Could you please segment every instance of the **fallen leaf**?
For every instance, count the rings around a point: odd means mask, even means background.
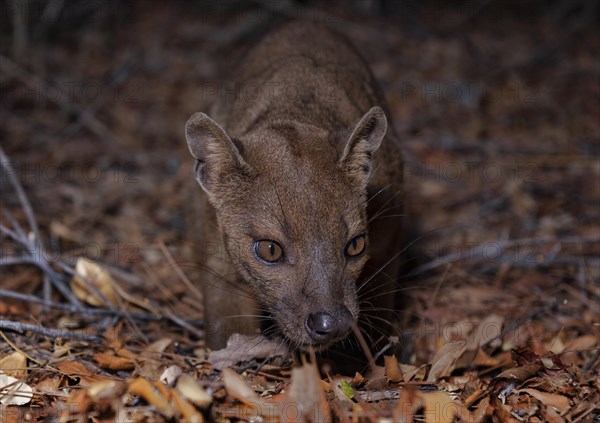
[[[329,390],[322,384],[320,385],[324,392],[334,391],[333,392],[338,401],[352,403],[351,399],[355,396],[354,389],[349,382],[347,378],[337,375],[331,378],[331,384],[328,383],[327,386]]]
[[[446,423],[453,422],[455,415],[460,414],[459,405],[453,401],[449,394],[445,392],[438,391],[434,392],[424,393],[420,392],[418,393],[424,404],[424,411],[425,421],[428,423]]]
[[[244,379],[240,375],[230,368],[224,368],[222,371],[223,382],[228,393],[235,399],[247,405],[256,407],[261,401],[257,394],[249,387]]]
[[[135,362],[129,358],[121,357],[117,356],[111,351],[102,352],[93,354],[94,359],[98,362],[100,366],[114,370],[130,370],[135,368]]]
[[[82,301],[94,306],[106,306],[105,302],[98,294],[98,292],[102,294],[111,305],[117,305],[117,296],[113,285],[115,283],[108,271],[96,263],[85,258],[79,257],[76,264],[75,273],[71,281],[71,288],[75,296]]]
[[[57,363],[56,366],[63,374],[71,378],[78,378],[81,380],[79,382],[81,386],[87,386],[99,381],[105,380],[109,380],[109,378],[105,376],[100,375],[87,369],[82,363],[74,361],[62,361],[64,362]]]
[[[0,371],[4,372],[7,375],[19,379],[23,378],[27,376],[27,358],[21,353],[17,351],[4,357],[0,361]]]
[[[474,350],[482,346],[501,335],[504,318],[495,314],[491,314],[481,321],[477,323],[475,328],[469,336],[469,341],[467,345],[467,350]]]
[[[403,374],[398,362],[395,356],[391,355],[392,356],[384,356],[384,361],[385,373],[389,382],[403,382],[404,380]]]
[[[164,337],[154,342],[147,346],[141,354],[142,356],[150,358],[156,358],[161,355],[172,342],[172,339]]]
[[[521,366],[512,368],[505,371],[494,378],[497,379],[508,379],[513,380],[518,382],[522,382],[535,375],[544,367],[540,364],[528,364]]]
[[[165,417],[170,418],[175,414],[169,403],[169,399],[165,397],[158,387],[150,383],[146,378],[138,377],[129,383],[128,389],[127,389],[130,394],[139,396],[145,399],[150,404],[154,405]]]
[[[439,378],[449,375],[453,371],[453,366],[456,361],[466,350],[466,342],[462,341],[458,341],[456,342],[451,342],[446,344],[437,352],[432,361],[431,368],[427,380],[429,382],[435,381]]]
[[[261,335],[253,336],[234,334],[228,339],[226,348],[211,352],[208,359],[214,368],[218,370],[228,367],[232,367],[240,362],[279,356],[286,356],[288,353],[287,347],[281,342],[267,338]]]
[[[293,405],[294,409],[294,419],[289,419],[290,421],[323,423],[332,421],[331,411],[324,391],[321,386],[319,374],[315,363],[306,363],[302,366],[293,368],[291,376],[291,382],[288,389],[289,397],[289,404]],[[285,414],[289,417],[291,412]]]
[[[419,392],[415,386],[411,385],[408,385],[403,388],[399,399],[393,409],[393,421],[400,423],[412,423],[414,420],[414,414],[423,404],[422,400],[418,394]]]
[[[159,378],[160,381],[166,385],[173,386],[178,377],[183,373],[182,369],[179,366],[173,365],[165,369]]]
[[[188,374],[184,373],[178,378],[176,388],[186,399],[190,401],[197,406],[202,407],[206,407],[212,402],[212,398],[205,390],[200,387],[198,383],[193,377]]]
[[[487,367],[491,367],[496,366],[499,364],[498,360],[494,358],[489,356],[485,351],[478,347],[476,355],[472,361],[472,365],[476,366]]]
[[[570,406],[568,398],[561,395],[544,392],[535,389],[527,388],[516,391],[518,393],[527,393],[541,402],[546,406],[555,408],[559,413],[565,412]]]
[[[106,380],[104,381],[96,382],[88,387],[87,392],[88,395],[93,402],[99,402],[103,400],[112,399],[116,398],[121,395],[124,391],[126,386],[123,382],[114,380]]]
[[[18,379],[0,372],[0,403],[6,405],[24,405],[29,403],[33,396],[33,391],[31,387],[24,383],[20,383]]]
[[[176,406],[183,418],[182,421],[192,423],[200,423],[204,422],[204,418],[186,399],[181,397],[177,391],[171,391],[171,397]]]

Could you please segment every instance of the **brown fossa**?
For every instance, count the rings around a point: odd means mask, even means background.
[[[368,65],[346,38],[324,27],[307,23],[291,23],[264,37],[239,65],[228,87],[235,87],[235,93],[224,92],[211,114],[196,113],[188,120],[185,130],[188,146],[196,161],[195,176],[206,194],[197,196],[200,230],[192,235],[201,246],[222,243],[227,256],[205,253],[200,259],[204,274],[201,282],[205,301],[205,325],[208,347],[222,348],[232,333],[255,334],[260,328],[265,316],[292,347],[303,350],[312,346],[318,350],[346,337],[354,324],[366,329],[386,320],[393,309],[399,266],[396,256],[401,249],[399,216],[402,212],[402,160],[398,138],[386,119],[385,106]]]

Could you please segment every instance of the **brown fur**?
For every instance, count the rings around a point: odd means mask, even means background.
[[[381,108],[375,106],[384,104],[368,66],[345,38],[325,28],[310,24],[295,23],[269,35],[248,54],[232,84],[240,95],[225,93],[213,112],[214,121],[202,113],[193,114],[186,126],[186,135],[191,153],[197,159],[196,178],[207,194],[198,198],[202,232],[196,235],[204,245],[223,242],[227,255],[204,254],[201,265],[208,270],[203,279],[208,345],[214,348],[223,347],[231,332],[254,333],[260,328],[260,312],[265,311],[271,315],[279,330],[294,346],[305,348],[309,345],[326,346],[345,335],[347,320],[358,321],[360,301],[373,297],[372,306],[392,310],[394,282],[399,273],[396,259],[364,287],[362,281],[385,265],[400,250],[399,219],[378,219],[367,223],[376,213],[401,214],[402,164],[399,143]],[[307,334],[307,316],[325,309],[343,328],[320,342]],[[254,257],[254,242],[262,239],[278,241],[285,249],[285,261],[267,265]],[[354,236],[368,232],[368,254],[349,259],[344,253],[347,244]]]

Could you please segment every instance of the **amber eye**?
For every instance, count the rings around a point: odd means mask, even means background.
[[[274,241],[268,240],[261,240],[255,242],[254,246],[254,250],[256,257],[263,261],[267,263],[275,263],[281,261],[283,258],[283,250],[280,244]]]
[[[345,252],[348,257],[355,257],[361,255],[365,251],[366,245],[366,235],[358,235],[349,241],[346,246]]]

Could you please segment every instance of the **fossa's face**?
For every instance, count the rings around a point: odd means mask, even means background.
[[[257,174],[238,185],[228,187],[237,190],[243,186],[243,191],[234,195],[222,194],[237,200],[224,205],[217,214],[230,257],[241,275],[270,315],[283,335],[295,346],[303,348],[309,345],[325,346],[345,337],[357,319],[359,311],[356,295],[356,282],[367,259],[368,243],[364,188],[348,175],[338,164],[337,152],[326,143],[327,150],[321,152],[309,149],[316,142],[306,142],[306,148],[301,148],[306,140],[295,140],[297,148],[291,149],[278,134],[271,132],[268,143],[279,152],[269,157],[260,156],[262,134],[256,134],[243,144],[253,146],[245,149],[243,158]]]
[[[300,128],[279,124],[257,130],[242,140],[229,139],[230,145],[220,160],[216,157],[221,151],[219,146],[210,147],[205,159],[198,167],[198,180],[207,192],[214,207],[228,255],[250,290],[274,321],[281,334],[295,347],[302,349],[312,346],[318,349],[344,338],[358,319],[357,281],[368,257],[368,238],[366,208],[366,186],[370,170],[370,156],[381,140],[370,144],[368,136],[360,134],[360,140],[337,139],[314,128]],[[380,122],[369,122],[368,130]],[[207,130],[203,129],[196,133],[205,134]],[[231,162],[231,150],[235,158]],[[196,151],[197,158],[202,152]]]

